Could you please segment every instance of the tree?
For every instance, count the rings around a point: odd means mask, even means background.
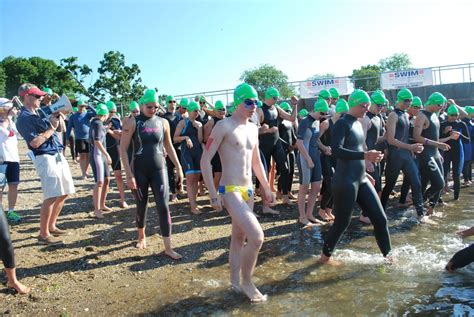
[[[331,73],[327,73],[325,74],[316,74],[311,76],[306,79],[309,80],[315,80],[329,78],[335,78],[336,76],[336,75]]]
[[[352,76],[352,80],[356,89],[362,89],[366,91],[373,91],[380,88],[380,74],[381,70],[379,66],[375,65],[367,65],[357,69],[353,70]]]
[[[86,65],[77,65],[77,57],[71,57],[60,60],[62,67],[72,74],[77,82],[81,87],[80,92],[95,100],[103,102],[109,99],[120,105],[126,110],[132,100],[138,100],[142,95],[146,87],[141,84],[142,80],[139,76],[141,72],[139,67],[136,63],[128,67],[125,63],[125,56],[121,53],[117,51],[108,51],[104,56],[97,71],[99,78],[89,87],[85,87],[84,83],[86,78],[93,73],[92,69]]]
[[[252,86],[257,90],[258,94],[260,100],[264,100],[264,96],[265,90],[270,87],[274,87],[278,89],[282,98],[287,98],[295,94],[294,89],[288,86],[288,76],[281,71],[277,69],[273,66],[268,64],[264,64],[256,68],[249,70],[244,71],[239,79]]]
[[[6,96],[6,76],[3,68],[0,64],[0,97],[2,97]]]
[[[381,59],[378,64],[382,72],[403,70],[412,68],[412,66],[410,58],[408,54],[402,53],[398,53],[394,54],[389,57]]]

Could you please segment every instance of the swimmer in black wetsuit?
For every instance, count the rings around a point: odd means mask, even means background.
[[[423,205],[423,199],[421,189],[421,183],[418,168],[415,163],[412,153],[420,153],[423,149],[423,145],[419,143],[409,144],[409,117],[406,111],[412,102],[413,96],[410,90],[406,89],[401,89],[397,95],[397,108],[389,115],[386,127],[387,131],[388,153],[388,158],[385,173],[385,186],[382,191],[381,200],[384,210],[386,208],[390,194],[394,188],[401,170],[411,185],[413,201],[417,214],[420,219],[424,216],[425,211]]]
[[[447,183],[447,175],[452,163],[452,174],[454,185],[453,187],[454,191],[454,200],[459,199],[460,189],[460,176],[463,168],[464,160],[464,150],[461,142],[470,142],[470,137],[468,129],[465,123],[459,119],[459,110],[455,104],[451,104],[447,110],[448,119],[440,124],[440,131],[441,137],[448,137],[452,135],[452,138],[446,142],[450,145],[450,149],[444,153],[444,160],[443,164],[445,183]]]
[[[89,158],[94,177],[96,183],[93,192],[94,214],[92,216],[99,219],[104,218],[102,211],[108,211],[112,210],[105,205],[110,176],[109,166],[112,162],[112,159],[106,149],[106,129],[103,124],[107,119],[109,112],[107,106],[103,104],[99,104],[96,109],[96,116],[91,120],[90,125],[89,134],[90,154]]]
[[[467,247],[459,251],[452,257],[448,263],[445,268],[447,271],[452,272],[456,269],[464,267],[468,265],[474,261],[474,244],[472,244]],[[458,232],[457,234],[463,238],[474,235],[474,227]]]
[[[313,215],[313,211],[319,192],[322,173],[321,168],[321,163],[319,151],[322,145],[319,139],[319,119],[329,111],[329,107],[326,101],[322,98],[314,103],[314,110],[304,119],[299,124],[297,136],[297,146],[299,151],[298,160],[298,165],[300,173],[300,185],[298,195],[299,222],[304,225],[320,222]],[[325,147],[326,154],[330,154],[330,148]],[[308,190],[311,184],[311,190],[308,195]],[[307,193],[309,198],[306,199]]]
[[[294,149],[296,145],[296,135],[294,123],[287,120],[279,119],[279,134],[286,157],[286,163],[289,169],[288,186],[289,190],[288,195],[290,199],[296,198],[291,194],[291,189],[293,182],[294,173],[295,167],[295,154]],[[285,102],[280,104],[280,108],[288,113],[292,113],[292,108],[289,103]],[[278,192],[281,196],[282,186],[281,182],[278,182]]]
[[[472,184],[472,163],[474,156],[474,120],[473,122],[474,114],[474,107],[470,106],[465,106],[465,110],[468,116],[462,119],[466,125],[468,129],[470,136],[470,142],[463,142],[464,151],[465,153],[463,173],[464,183],[465,186],[468,186]]]
[[[450,138],[439,139],[439,129],[440,125],[438,117],[438,113],[443,108],[446,103],[446,99],[441,93],[435,92],[428,99],[425,104],[425,108],[419,112],[415,120],[413,132],[414,141],[424,145],[424,150],[418,156],[421,174],[422,184],[422,188],[424,192],[424,197],[429,200],[429,205],[427,214],[431,215],[440,197],[444,184],[442,159],[439,150],[446,151],[450,148],[448,144],[444,143]],[[431,184],[430,188],[426,189],[428,183]],[[422,222],[427,219],[421,218]]]
[[[260,119],[261,127],[259,130],[259,145],[267,166],[267,173],[268,175],[271,157],[275,160],[277,168],[280,174],[280,180],[282,184],[282,196],[284,204],[292,204],[288,196],[289,188],[288,183],[289,170],[285,158],[286,156],[281,142],[279,138],[278,121],[278,117],[292,122],[296,121],[297,107],[294,107],[291,115],[288,114],[276,105],[280,95],[279,91],[275,88],[271,87],[265,93],[265,101],[262,106],[262,108],[256,108]],[[278,211],[271,209],[269,205],[264,204],[263,213],[279,214]]]
[[[166,97],[167,113],[163,114],[163,118],[167,120],[170,126],[170,135],[174,136],[175,131],[178,124],[181,118],[175,110],[176,102],[173,96],[169,95]],[[177,201],[178,197],[178,192],[181,192],[182,188],[182,184],[178,183],[175,171],[175,168],[168,156],[166,158],[168,178],[170,189],[172,195],[171,200],[173,202]],[[180,157],[180,143],[172,143],[178,158]]]
[[[141,100],[141,115],[124,119],[120,148],[120,152],[127,178],[127,185],[134,192],[137,206],[136,215],[136,220],[138,231],[138,242],[136,247],[141,249],[146,248],[145,228],[148,205],[148,192],[150,186],[154,196],[158,213],[161,234],[163,238],[165,249],[165,254],[176,261],[182,257],[171,248],[171,230],[172,222],[168,204],[169,196],[169,188],[167,179],[166,162],[164,158],[164,149],[177,169],[179,177],[183,179],[183,174],[171,141],[169,123],[164,119],[156,116],[158,104],[158,97],[155,90],[149,88]],[[134,145],[134,151],[131,164],[129,160],[127,150],[132,141]]]
[[[340,238],[350,224],[353,209],[356,202],[366,212],[374,227],[375,238],[383,256],[387,256],[391,249],[391,245],[386,216],[376,192],[366,173],[365,159],[375,163],[380,162],[383,153],[374,150],[364,151],[365,141],[362,125],[357,119],[364,116],[370,104],[370,99],[366,92],[361,90],[355,90],[350,96],[348,101],[350,109],[343,117],[336,122],[332,139],[332,153],[337,159],[337,167],[332,180],[335,220],[326,237],[319,263],[324,263],[328,262]]]
[[[202,214],[197,204],[198,183],[201,175],[200,163],[202,152],[202,148],[201,144],[203,140],[202,124],[196,120],[199,115],[200,109],[199,105],[195,102],[191,102],[187,107],[188,113],[188,117],[178,123],[173,140],[176,143],[181,143],[181,162],[186,178],[186,188],[192,214]]]
[[[204,143],[208,143],[207,142],[212,131],[216,124],[221,120],[225,118],[226,114],[226,109],[222,101],[218,100],[214,106],[214,110],[216,114],[215,116],[212,116],[204,126],[203,137]],[[218,188],[219,183],[222,172],[222,166],[220,158],[217,152],[212,159],[211,163],[215,187]]]

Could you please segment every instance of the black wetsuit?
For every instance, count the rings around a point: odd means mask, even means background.
[[[216,151],[216,153],[212,159],[211,162],[212,169],[213,173],[222,173],[222,166],[219,154]],[[216,117],[212,117],[213,121],[213,130],[218,121],[223,120],[221,119]]]
[[[437,147],[425,144],[424,149],[418,156],[420,167],[422,182],[423,195],[425,199],[428,199],[431,207],[434,207],[438,201],[445,184],[444,177],[442,159],[441,155]],[[421,113],[425,115],[429,122],[429,126],[421,131],[421,136],[428,139],[438,142],[439,140],[439,131],[440,123],[437,114],[422,110]],[[426,189],[428,183],[431,184],[430,188]]]
[[[171,193],[175,194],[179,185],[175,173],[175,168],[169,157],[168,155],[166,159],[167,167],[168,179]],[[172,112],[166,112],[162,117],[167,120],[169,124],[170,128],[170,136],[174,136],[175,131],[178,124],[181,118],[176,112],[170,113]],[[178,159],[180,158],[180,144],[173,143],[173,146],[177,155]]]
[[[471,245],[461,250],[454,254],[454,256],[449,260],[452,264],[451,268],[452,270],[464,267],[468,265],[473,262],[474,262],[474,244],[471,244]]]
[[[323,246],[323,254],[330,257],[336,245],[350,223],[355,203],[357,202],[361,208],[366,213],[374,227],[374,232],[377,243],[384,257],[391,251],[391,245],[386,216],[376,192],[366,176],[366,171],[364,156],[364,134],[362,126],[355,117],[347,114],[335,123],[332,136],[332,141],[331,146],[333,155],[337,158],[337,167],[332,180],[335,220],[328,233]]]
[[[106,137],[107,133],[105,128],[102,122],[99,118],[93,118],[90,123],[89,136],[90,151],[89,160],[93,173],[95,182],[99,182],[103,183],[105,179],[110,176],[110,172],[109,167],[107,163],[106,158],[95,144],[95,141],[99,141],[106,149]]]
[[[200,173],[200,162],[202,154],[202,148],[200,143],[198,139],[198,132],[197,128],[193,127],[192,122],[187,118],[185,118],[185,124],[180,136],[188,136],[193,144],[193,148],[188,148],[185,139],[181,143],[181,162],[185,175]]]
[[[366,115],[371,121],[371,127],[368,129],[365,142],[368,150],[381,150],[377,146],[377,142],[379,137],[381,136],[382,128],[383,121],[381,117],[374,114],[370,112],[367,112]],[[374,178],[375,182],[375,188],[377,192],[381,192],[382,188],[382,183],[380,163],[373,163],[374,167],[374,171],[369,174]]]
[[[288,187],[290,191],[293,181],[295,166],[295,154],[293,148],[296,142],[296,135],[293,123],[287,120],[280,119],[279,126],[279,132],[280,140],[282,143],[283,148],[286,154],[286,158],[287,164],[289,170],[288,179]],[[278,182],[278,191],[281,192],[281,182]]]
[[[286,154],[279,136],[279,132],[278,131],[274,133],[259,134],[259,146],[267,165],[267,174],[268,176],[270,165],[270,159],[273,158],[276,164],[277,169],[280,174],[279,182],[281,182],[282,195],[287,195],[289,190],[289,184],[288,180],[289,174],[289,169],[286,160]],[[268,106],[264,103],[262,106],[264,117],[262,124],[267,124],[269,128],[278,127],[279,116],[277,108]]]
[[[450,145],[450,149],[444,152],[444,160],[443,164],[445,183],[447,179],[447,175],[452,163],[452,173],[454,185],[453,187],[454,191],[454,199],[458,199],[460,191],[460,175],[462,171],[464,162],[464,150],[462,144],[463,141],[469,142],[470,140],[469,132],[465,123],[459,120],[451,122],[445,121],[440,124],[440,129],[441,139],[449,136],[451,132],[447,133],[444,133],[445,128],[451,126],[453,132],[456,131],[460,133],[460,136],[458,140],[451,139],[446,142]]]
[[[171,218],[168,205],[169,197],[169,187],[163,150],[164,134],[163,119],[157,116],[150,117],[140,114],[136,119],[136,129],[133,135],[134,148],[133,161],[132,166],[137,185],[137,192],[135,195],[137,207],[136,219],[137,227],[141,229],[145,227],[148,205],[148,190],[151,186],[155,200],[158,213],[161,233],[163,237],[169,237],[171,233]]]
[[[115,139],[111,134],[107,133],[106,138],[107,151],[111,158],[112,162],[112,171],[121,171],[121,164],[119,152],[119,140]],[[115,115],[107,120],[104,124],[105,126],[109,126],[109,129],[113,131],[116,130],[121,130],[122,128],[120,119]]]
[[[472,163],[474,155],[474,122],[469,118],[463,118],[462,120],[466,125],[468,129],[470,137],[470,141],[469,142],[463,141],[464,155],[464,164],[463,173],[464,181],[472,181]]]
[[[399,148],[389,144],[388,147],[389,152],[385,174],[385,186],[382,191],[381,201],[384,208],[386,208],[389,196],[395,186],[398,176],[402,170],[405,178],[406,177],[411,185],[412,191],[413,202],[418,215],[421,216],[424,214],[423,202],[419,172],[414,159],[410,150]],[[409,143],[409,126],[410,126],[408,114],[397,108],[394,111],[398,118],[395,129],[395,139],[407,144]]]
[[[400,192],[399,203],[401,204],[405,204],[411,184],[409,183],[408,178],[404,176],[403,181]],[[414,127],[415,117],[410,117],[409,138],[409,143],[412,144],[416,143],[413,138],[413,133]],[[418,162],[418,158],[416,154],[415,157],[415,162],[419,170],[420,170]],[[419,173],[420,180],[421,182],[421,173]]]
[[[11,269],[16,267],[15,266],[14,251],[9,232],[8,222],[4,211],[0,209],[0,257],[3,263],[5,268]]]
[[[320,209],[333,209],[332,184],[331,180],[334,174],[335,170],[336,161],[333,155],[327,155],[322,152],[320,157],[323,180],[322,178],[321,196]],[[328,119],[328,128],[320,138],[321,143],[326,146],[331,146],[331,136],[333,132],[334,123],[333,123],[332,119]]]

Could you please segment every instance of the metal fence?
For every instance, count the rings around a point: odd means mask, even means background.
[[[465,83],[474,81],[474,63],[468,63],[464,64],[448,65],[443,66],[427,67],[432,69],[433,77],[433,85],[438,85],[456,83]],[[228,104],[233,101],[233,88],[230,89],[228,89],[209,91],[205,91],[185,94],[175,95],[175,98],[179,99],[184,98],[193,98],[196,96],[205,95],[213,104],[215,99],[224,101]],[[308,81],[309,80],[301,80],[299,81],[294,81],[288,82],[289,87],[293,88],[297,95],[300,95],[299,91],[300,83]],[[353,84],[356,79],[359,82],[374,80],[380,80],[380,76],[371,76],[369,77],[359,77],[352,80]],[[348,76],[337,76],[340,77],[351,77],[350,75]]]

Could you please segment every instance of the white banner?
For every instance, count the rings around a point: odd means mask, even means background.
[[[394,89],[415,87],[428,86],[433,85],[433,77],[431,68],[426,68],[422,69],[416,69],[396,71],[389,72],[385,72],[381,74],[381,89]]]
[[[333,87],[338,89],[338,90],[341,95],[345,95],[349,94],[354,90],[353,85],[349,78],[350,77],[340,77],[336,78],[329,78],[313,80],[306,81],[300,83],[300,98],[313,98],[317,96],[321,90],[328,89]]]

